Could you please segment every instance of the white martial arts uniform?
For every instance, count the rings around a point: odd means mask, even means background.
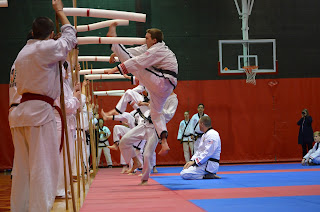
[[[89,130],[89,128],[88,115],[89,113],[89,119],[91,116],[92,112],[90,112],[88,113],[87,108],[86,101],[86,96],[83,94],[81,94],[82,113],[78,114],[80,115],[80,122],[81,128],[80,133],[82,140],[82,146],[83,162],[85,167],[87,165],[87,161],[89,161],[90,153],[90,143],[87,143],[87,140],[86,133],[83,133],[83,129],[85,132]],[[72,170],[73,176],[76,176],[77,174],[76,160],[77,154],[74,154],[73,159],[72,166]],[[81,167],[81,163],[79,166],[79,173],[82,173]],[[82,115],[83,117],[83,122],[82,119]],[[78,147],[79,149],[79,145],[77,145]]]
[[[129,127],[122,125],[115,125],[113,129],[113,139],[114,143],[118,143],[123,135],[125,135],[130,129]],[[120,155],[120,164],[122,165],[126,165],[126,163],[123,157],[122,152]]]
[[[11,200],[11,211],[24,211],[41,212],[50,211],[55,198],[58,180],[59,164],[59,144],[57,141],[57,130],[53,107],[45,101],[39,100],[30,100],[22,103],[13,110],[10,117],[10,123],[13,130],[13,141],[15,149],[14,159],[15,163],[15,169],[12,183]],[[56,99],[60,93],[60,86],[58,61],[64,61],[68,53],[77,44],[76,34],[76,30],[69,24],[61,26],[62,36],[57,40],[40,40],[34,39],[29,41],[19,53],[17,57],[15,67],[17,71],[16,79],[17,85],[17,90],[19,95],[26,93],[38,94],[50,97],[52,99]]]
[[[142,175],[141,181],[147,181],[149,178],[151,170],[155,164],[152,161],[153,156],[159,139],[158,138],[155,130],[155,126],[145,119],[144,121],[124,135],[120,141],[120,145],[119,146],[122,153],[126,162],[129,163],[131,158],[135,157],[136,154],[132,146],[136,141],[147,140],[145,145],[143,154],[144,160]],[[163,108],[162,112],[167,124],[171,120],[174,115],[178,105],[178,100],[176,94],[171,94],[167,99]]]
[[[170,95],[177,84],[177,77],[172,75],[178,75],[178,64],[174,53],[166,46],[164,42],[158,42],[147,49],[146,44],[138,47],[126,49],[123,45],[116,44],[112,45],[112,50],[119,58],[122,63],[117,66],[121,74],[133,73],[147,89],[150,96],[150,112],[154,125],[159,136],[160,136],[163,131],[167,132],[166,123],[162,114],[162,110],[167,99]],[[161,71],[168,71],[173,74],[161,73]]]
[[[303,158],[307,161],[311,162],[315,164],[320,164],[320,143],[318,143],[316,142],[313,147],[313,148],[309,150],[309,151]]]
[[[127,123],[129,127],[125,127],[121,125],[115,125],[119,127],[114,128],[114,132],[113,139],[114,137],[114,142],[119,142],[121,137],[122,137],[129,131],[135,127],[139,123],[143,122],[143,120],[140,115],[138,111],[134,110],[129,113],[125,112],[119,115],[115,115],[113,116],[113,120],[118,121],[120,121],[124,123]],[[145,143],[145,140],[139,140],[141,141],[137,141],[132,145],[135,149],[136,154],[141,164],[143,164],[143,162],[142,155]],[[124,159],[122,153],[121,154],[121,159],[120,157],[121,164],[127,164]],[[141,107],[144,108],[148,108],[146,107]],[[130,162],[129,166],[132,163]],[[147,109],[142,109],[145,110]]]
[[[142,102],[144,101],[144,97],[140,94],[134,90],[132,89],[128,89],[120,99],[117,104],[115,108],[117,112],[122,113],[126,111],[127,106],[129,102],[133,101],[137,103]]]
[[[73,91],[70,85],[70,81],[72,81],[71,76],[70,65],[68,62],[68,79],[65,79],[65,70],[63,66],[63,70],[64,76],[63,75],[64,83],[64,98],[65,104],[66,118],[68,130],[68,138],[70,154],[71,164],[71,168],[73,162],[75,142],[76,136],[76,114],[78,107],[79,109],[80,104],[79,100],[73,96]],[[65,194],[64,172],[63,155],[63,150],[60,153],[60,163],[58,183],[57,191],[56,196],[64,196]],[[55,115],[57,124],[57,128],[58,142],[59,144],[61,141],[61,132],[62,128],[60,115],[55,110]],[[67,172],[66,176],[67,182],[69,182],[69,170],[68,166],[67,153],[66,142],[64,141],[65,152],[66,168],[66,172]],[[60,107],[60,96],[55,100],[55,104]],[[66,183],[68,185],[71,183]]]
[[[199,146],[198,150],[194,154],[190,160],[195,162],[195,166],[191,166],[187,169],[183,169],[180,174],[183,179],[203,179],[203,176],[210,173],[213,174],[217,173],[219,167],[219,163],[221,150],[221,142],[220,137],[218,132],[211,128],[202,135]]]
[[[194,147],[194,153],[196,152],[199,146],[201,137],[203,133],[200,129],[199,124],[199,120],[202,116],[199,115],[199,113],[195,113],[190,120],[191,134],[195,136]],[[208,116],[207,114],[203,114],[203,116]]]
[[[192,156],[193,154],[193,141],[191,137],[192,133],[193,132],[191,128],[192,128],[190,121],[191,120],[187,121],[183,120],[180,122],[177,139],[180,140],[183,145],[184,157],[186,162],[190,161],[190,155],[189,148],[190,146],[191,154]]]
[[[109,147],[108,149],[109,143],[108,138],[111,134],[111,133],[108,127],[104,126],[103,125],[102,130],[99,126],[99,137],[98,150],[98,158],[97,163],[99,166],[102,150],[104,153],[104,155],[106,159],[108,166],[112,166],[112,161],[110,151]],[[101,134],[100,133],[102,131],[106,133],[105,135]]]
[[[10,121],[11,113],[19,104],[22,96],[17,93],[16,80],[16,76],[15,63],[14,63],[11,68],[10,74],[9,91],[9,113],[8,117],[10,129],[11,131],[11,135],[13,135],[12,128],[11,130],[11,125]],[[13,177],[14,173],[14,160],[13,162],[13,166],[11,174]]]

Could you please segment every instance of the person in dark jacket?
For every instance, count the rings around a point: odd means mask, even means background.
[[[314,143],[312,124],[312,118],[309,114],[308,110],[307,109],[303,109],[302,112],[302,118],[296,124],[300,126],[298,140],[298,144],[301,144],[302,148],[302,156],[303,158],[312,147],[313,141]]]

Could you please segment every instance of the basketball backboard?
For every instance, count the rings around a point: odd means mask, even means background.
[[[254,71],[258,74],[264,73],[275,74],[277,73],[276,47],[276,39],[254,39],[250,40],[219,40],[219,64],[218,68],[219,70],[219,74],[245,74],[243,67],[246,66],[258,66],[258,69]]]

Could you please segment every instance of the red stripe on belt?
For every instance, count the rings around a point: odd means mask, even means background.
[[[91,16],[90,15],[90,9],[87,9],[87,17]]]

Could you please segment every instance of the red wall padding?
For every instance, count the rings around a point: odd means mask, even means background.
[[[179,124],[183,117],[184,111],[189,110],[191,115],[197,112],[197,105],[202,102],[205,106],[205,112],[213,119],[213,127],[221,134],[222,146],[221,163],[257,162],[286,161],[298,161],[301,157],[301,148],[297,143],[298,132],[299,128],[296,123],[300,118],[302,109],[307,107],[313,119],[313,130],[320,130],[320,113],[318,109],[320,102],[319,86],[320,78],[302,78],[294,79],[257,80],[257,85],[246,84],[245,79],[241,80],[180,81],[175,91],[178,95],[179,103],[176,114],[167,126],[169,134],[168,140],[171,150],[166,157],[157,157],[157,164],[161,165],[170,164],[184,164],[182,145],[176,140]],[[1,120],[3,124],[1,130],[0,157],[0,169],[4,169],[12,166],[13,148],[7,119],[8,103],[8,85],[1,85],[2,90],[1,97]],[[94,82],[94,90],[128,89],[132,87],[129,82]],[[115,107],[119,97],[99,97],[98,104],[106,111]],[[115,166],[119,164],[119,152],[112,152],[112,158]],[[113,126],[116,122],[110,121],[106,123],[112,133]],[[114,142],[110,138],[110,143]],[[159,145],[156,151],[159,151]]]

